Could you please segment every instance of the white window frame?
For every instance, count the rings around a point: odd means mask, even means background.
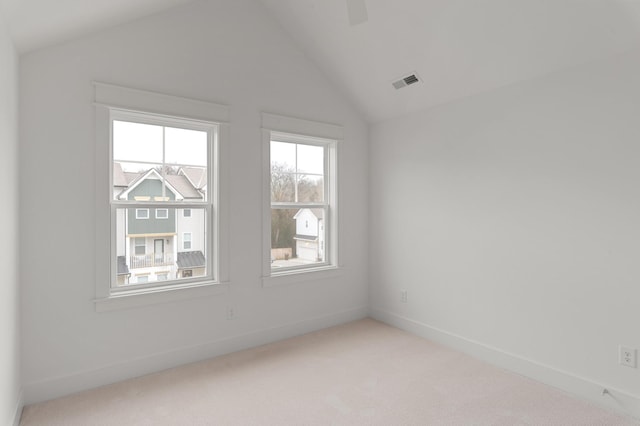
[[[339,252],[338,162],[340,142],[343,138],[343,130],[341,126],[266,113],[262,113],[263,141],[263,286],[266,287],[332,277],[340,273]],[[325,168],[324,172],[325,198],[326,203],[275,203],[284,207],[295,205],[291,208],[325,208],[324,222],[325,234],[325,262],[286,268],[272,269],[271,248],[271,169],[270,152],[271,142],[274,138],[279,141],[310,145],[317,145],[325,147]]]
[[[169,218],[168,209],[164,208],[156,208],[155,211],[155,218],[158,219],[167,219]],[[157,212],[161,211],[165,212],[165,215],[160,216]]]
[[[185,250],[191,250],[193,246],[192,241],[192,233],[190,232],[184,232],[182,235],[182,249]],[[189,240],[190,241],[186,241],[186,238],[187,234],[189,236]],[[189,243],[189,247],[187,249],[186,244],[187,242]]]
[[[147,208],[137,208],[135,212],[135,215],[136,219],[143,220],[149,219],[149,209]],[[141,213],[145,213],[144,215]]]
[[[183,217],[188,217],[188,218],[192,217],[192,213],[190,208],[185,208],[187,209],[183,209]],[[187,213],[188,211],[188,215]]]
[[[227,151],[229,109],[225,106],[202,101],[149,92],[101,83],[94,83],[96,116],[96,251],[95,309],[100,312],[201,297],[228,292],[228,249],[229,243],[228,226],[220,226],[229,221],[227,178],[227,161],[220,161]],[[210,219],[206,225],[207,276],[190,279],[155,282],[148,285],[132,285],[128,287],[111,287],[116,282],[117,264],[115,233],[116,215],[112,212],[117,208],[157,208],[157,201],[128,201],[113,200],[112,177],[112,121],[124,117],[139,122],[179,127],[181,123],[188,123],[188,128],[202,129],[210,132],[208,200],[190,207],[210,209],[211,214],[207,215]],[[168,208],[184,208],[186,202],[162,202]]]

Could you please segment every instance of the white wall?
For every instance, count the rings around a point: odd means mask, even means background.
[[[372,311],[375,316],[599,401],[601,385],[610,387],[640,415],[640,370],[618,366],[618,344],[640,348],[640,308],[640,166],[640,52],[636,52],[547,76],[376,125],[372,129],[370,222],[371,242]],[[408,290],[408,304],[401,303],[402,289]]]
[[[367,127],[361,118],[294,45],[290,39],[253,0],[213,0],[194,3],[73,42],[31,53],[20,58],[21,148],[20,172],[23,303],[23,371],[26,399],[31,402],[315,329],[365,316],[368,298],[367,279],[367,203]],[[223,295],[105,313],[94,312],[94,114],[92,84],[93,80],[230,105],[231,111],[230,141],[228,155],[230,186],[230,235],[230,292]],[[346,135],[340,157],[341,255],[345,270],[341,277],[263,289],[261,278],[262,137],[260,115],[262,111],[344,125]],[[235,307],[236,320],[226,321],[226,305]],[[64,198],[53,188],[67,187]]]
[[[10,425],[13,421],[20,404],[20,363],[18,261],[18,114],[18,58],[6,29],[4,19],[0,11],[0,180],[3,184],[2,208],[0,208],[0,267],[1,273],[0,288],[0,423]]]

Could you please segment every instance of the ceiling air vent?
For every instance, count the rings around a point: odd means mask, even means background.
[[[396,90],[404,87],[410,85],[420,82],[420,80],[417,74],[412,74],[393,82],[392,84],[393,86]]]

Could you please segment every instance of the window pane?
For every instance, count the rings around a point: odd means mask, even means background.
[[[322,176],[314,175],[298,175],[298,202],[324,202],[324,181]]]
[[[165,163],[172,164],[178,164],[207,167],[207,133],[203,131],[190,130],[178,128],[165,127]]]
[[[147,277],[147,282],[174,280],[190,277],[203,276],[207,274],[206,255],[207,255],[206,212],[205,208],[190,208],[191,216],[184,216],[183,209],[152,209],[148,219],[136,219],[136,209],[117,208],[116,213],[116,251],[117,257],[116,286],[123,286],[141,283],[140,277]],[[155,210],[166,210],[167,219],[158,219],[155,214]]]
[[[275,209],[271,209],[271,264],[273,269],[284,267],[291,267],[321,263],[325,261],[325,242],[324,209],[306,209]]]
[[[270,151],[271,165],[280,165],[284,171],[295,172],[296,170],[296,144],[272,141]]]
[[[115,161],[162,162],[162,142],[163,138],[162,133],[162,126],[135,123],[113,120],[113,155]]]
[[[320,146],[297,144],[297,173],[308,173],[322,175],[324,174],[324,148]]]
[[[281,165],[276,165],[272,164],[271,173],[271,198],[272,202],[295,202],[295,174],[285,171]]]

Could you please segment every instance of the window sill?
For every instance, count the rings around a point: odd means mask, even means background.
[[[328,266],[318,268],[299,270],[292,270],[275,273],[269,276],[264,276],[262,279],[263,287],[271,287],[283,285],[287,285],[304,282],[327,279],[334,278],[342,275],[344,267]]]
[[[117,293],[105,298],[94,300],[96,312],[105,312],[132,308],[169,302],[217,295],[227,293],[229,286],[227,282],[221,283],[210,281],[201,283],[196,285],[150,289]]]

